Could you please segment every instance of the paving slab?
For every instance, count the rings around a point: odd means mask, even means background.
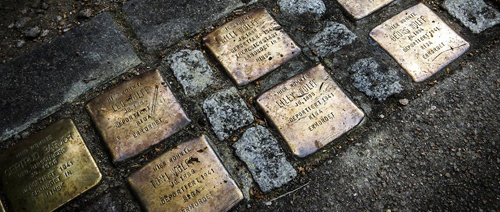
[[[212,126],[212,128],[219,140],[223,140],[227,138],[238,129],[249,124],[253,122],[254,118],[251,112],[243,100],[239,95],[236,88],[232,87],[231,88],[219,91],[211,96],[203,102],[202,107]]]
[[[201,92],[206,88],[214,83],[215,78],[214,73],[210,66],[208,64],[202,52],[198,50],[190,50],[186,49],[175,53],[170,56],[167,60],[170,64],[170,67],[173,71],[176,78],[181,84],[183,88],[184,92],[187,96],[193,96]]]
[[[287,161],[285,153],[281,150],[277,141],[270,133],[267,129],[260,125],[255,127],[248,129],[238,141],[233,146],[236,150],[236,155],[246,163],[253,177],[263,192],[268,192],[275,188],[279,188],[293,179],[298,175],[292,165]]]
[[[247,5],[240,0],[212,1],[207,1],[197,0],[180,2],[168,0],[133,0],[128,2],[123,6],[123,10],[134,28],[142,43],[148,51],[157,50],[175,44],[187,35],[199,32],[201,30],[209,27],[217,20],[229,14],[237,8]],[[247,4],[254,3],[252,1]]]
[[[116,24],[108,14],[104,13],[58,37],[52,41],[41,46],[29,53],[19,57],[0,67],[1,85],[0,84],[1,96],[0,111],[2,111],[2,118],[0,118],[1,141],[26,128],[30,124],[53,113],[63,104],[72,101],[85,92],[99,84],[128,70],[141,62],[124,36],[120,32]]]
[[[464,25],[468,28],[474,33],[480,33],[483,31],[500,23],[500,13],[492,7],[487,5],[483,0],[446,0],[443,4],[443,6],[449,13],[460,21]]]

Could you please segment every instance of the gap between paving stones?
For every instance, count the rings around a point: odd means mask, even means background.
[[[243,165],[235,157],[228,145],[231,141],[218,141],[200,107],[199,101],[190,99],[184,96],[182,89],[169,69],[158,64],[159,55],[146,53],[139,50],[138,55],[147,63],[136,68],[140,73],[159,66],[162,74],[170,84],[173,92],[187,111],[188,117],[192,118],[194,122],[181,132],[153,147],[142,155],[124,163],[115,165],[110,162],[109,155],[88,116],[82,109],[82,103],[89,100],[129,77],[127,73],[101,87],[97,87],[94,92],[89,93],[72,104],[66,104],[56,113],[30,127],[28,131],[35,132],[52,122],[64,117],[74,118],[77,125],[97,162],[105,176],[100,185],[65,206],[62,210],[70,210],[80,208],[107,192],[109,188],[118,188],[128,190],[121,178],[172,147],[202,133],[211,137],[212,145],[223,161],[229,161],[237,163],[232,168],[228,168],[230,173],[240,173],[236,167]],[[395,97],[390,97],[389,100],[378,105],[372,102],[350,85],[345,63],[351,64],[352,59],[342,55],[354,55],[357,60],[364,53],[352,54],[346,53],[370,44],[368,40],[357,38],[363,42],[355,43],[341,50],[330,57],[322,60],[324,64],[333,69],[330,73],[333,77],[348,94],[352,98],[359,102],[372,112],[367,114],[370,120],[353,135],[340,138],[338,144],[331,144],[311,157],[300,160],[293,158],[289,151],[287,154],[297,172],[306,174],[313,170],[316,164],[320,164],[352,145],[345,140],[361,135],[367,127],[373,126],[380,122],[380,115],[390,118],[389,114],[400,109],[397,102],[399,97],[405,97],[411,99],[418,98],[418,94],[426,92],[431,86],[425,85],[412,85],[414,83],[408,83],[408,77],[404,78],[403,83],[410,84],[408,92]],[[264,90],[263,81],[259,80],[259,84],[253,83],[247,86],[238,88],[238,92],[250,106],[252,113],[261,117],[260,112],[255,110],[252,102],[248,98],[254,98]],[[394,14],[390,11],[400,11],[407,8],[398,1],[388,8],[382,9],[384,13],[378,12],[362,20],[360,25],[382,17],[381,21],[387,19],[385,13]],[[232,85],[224,71],[209,54],[207,57],[216,74],[222,76],[222,86],[226,88]],[[185,48],[204,50],[194,36],[181,42]],[[300,182],[294,182],[272,192],[264,197],[277,196],[300,185]],[[132,211],[137,208],[137,202],[132,196],[126,195],[130,199],[123,201],[127,211]],[[378,50],[374,52],[376,58],[393,65],[395,64],[385,53]],[[211,87],[197,96],[201,100],[205,99],[218,89]],[[258,3],[257,6],[265,6],[273,16],[281,16],[270,11],[276,6],[271,2]],[[278,72],[286,72],[286,63],[283,68],[278,69],[263,78],[274,76],[284,76]],[[293,38],[301,31],[295,31],[289,26],[284,26],[288,34]],[[19,141],[19,139],[11,139],[1,144],[3,149]],[[353,32],[359,36],[372,27],[360,27],[364,29],[355,28]],[[298,63],[306,64],[304,69],[297,71],[301,72],[310,68],[310,61],[300,59]],[[464,59],[460,59],[449,66],[453,69],[451,75],[456,74],[454,70]],[[168,48],[164,51],[167,55],[182,48],[176,46]],[[445,74],[435,77],[438,82],[449,77]],[[268,127],[279,140],[281,140],[273,127]],[[236,181],[240,180],[246,174],[240,174],[234,177]],[[246,206],[243,202],[237,210],[243,210]],[[337,15],[335,19],[344,20],[343,15]],[[449,16],[445,14],[447,23],[451,23]],[[288,147],[281,142],[282,147],[286,152]],[[218,20],[218,24],[227,22],[223,19]],[[345,23],[341,22],[351,28],[352,22]],[[454,30],[462,28],[455,25]],[[126,31],[131,26],[124,26]],[[127,36],[131,41],[128,30]],[[204,30],[203,35],[209,33]],[[443,12],[438,14],[443,17]],[[481,46],[476,40],[476,45]],[[259,193],[257,190],[254,196]],[[242,130],[251,126],[246,126]]]

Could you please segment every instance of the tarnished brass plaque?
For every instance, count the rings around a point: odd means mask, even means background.
[[[365,17],[377,10],[392,2],[393,0],[337,0],[347,12],[351,14],[355,19],[360,19]]]
[[[235,183],[231,178],[206,140],[205,136],[201,136],[180,145],[162,155],[129,176],[128,181],[134,191],[145,209],[149,211],[227,211],[239,202],[243,197],[241,192]]]
[[[87,104],[87,109],[109,149],[115,162],[124,160],[128,158],[136,155],[180,130],[190,122],[180,105],[157,70],[147,72],[136,78],[122,84],[108,91],[104,94],[94,99]]]
[[[294,154],[300,157],[304,157],[316,151],[359,124],[365,115],[343,92],[340,88],[327,73],[322,65],[318,65],[305,72],[294,77],[267,91],[257,98],[257,103],[276,127],[291,149]]]
[[[244,85],[255,80],[269,72],[277,68],[282,64],[300,53],[301,50],[281,28],[281,27],[271,16],[265,9],[257,9],[237,18],[230,22],[222,26],[204,38],[204,43],[215,56],[238,85]]]
[[[381,24],[370,32],[370,36],[382,46],[408,73],[417,83],[425,80],[446,66],[467,51],[470,45],[455,32],[424,4],[421,3],[404,11]]]
[[[4,152],[0,156],[0,175],[4,191],[13,211],[52,211],[94,186],[100,181],[102,176],[96,164],[72,120],[68,119],[62,119]]]

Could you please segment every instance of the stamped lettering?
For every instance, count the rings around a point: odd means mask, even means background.
[[[72,120],[68,119],[64,119],[55,123],[38,133],[1,154],[0,159],[1,166],[0,171],[3,187],[10,205],[14,211],[51,211],[55,209],[79,195],[97,184],[101,178],[101,174],[96,164]]]
[[[244,85],[255,80],[278,67],[283,63],[300,53],[300,49],[282,29],[280,25],[275,21],[265,9],[259,9],[248,13],[222,26],[204,38],[204,43],[215,56],[238,85]]]
[[[190,121],[157,70],[145,73],[138,77],[122,84],[110,90],[104,94],[94,99],[87,105],[87,109],[112,154],[114,161],[121,161],[138,154],[153,145],[168,137],[187,125]]]
[[[227,172],[206,140],[205,136],[201,136],[178,146],[154,160],[129,176],[128,181],[147,211],[179,211],[183,212],[196,211],[228,211],[243,198],[242,193]]]
[[[462,38],[448,26],[431,10],[421,3],[404,11],[378,26],[370,32],[370,36],[382,46],[408,73],[416,82],[424,81],[456,59],[468,50],[470,44]]]
[[[325,70],[321,64],[311,69],[290,79],[262,94],[257,100],[259,106],[276,127],[291,149],[294,154],[300,157],[304,157],[316,151],[351,129],[360,123],[364,116],[363,112],[346,96]]]

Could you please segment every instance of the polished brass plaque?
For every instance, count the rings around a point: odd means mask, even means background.
[[[421,3],[404,11],[381,24],[370,32],[370,36],[382,46],[408,73],[417,83],[425,80],[446,66],[467,51],[470,45],[447,25],[433,12],[423,4]]]
[[[351,14],[355,19],[360,19],[365,17],[377,10],[392,2],[393,0],[337,0],[347,12]]]
[[[0,156],[0,175],[4,191],[13,211],[51,211],[59,207],[97,184],[101,179],[101,174],[96,164],[72,120],[68,119],[62,119],[4,152]]]
[[[136,78],[122,84],[110,90],[104,94],[94,99],[87,104],[87,109],[109,149],[115,162],[124,160],[128,158],[136,155],[164,139],[175,133],[187,125],[190,121],[165,82],[158,71],[155,70],[147,72]]]
[[[150,211],[227,211],[239,202],[243,197],[241,192],[235,183],[231,178],[206,140],[205,136],[201,136],[180,145],[167,152],[132,174],[128,177],[128,181],[134,191],[145,209]]]
[[[244,85],[255,80],[269,72],[277,68],[282,64],[300,53],[300,49],[283,30],[280,26],[265,9],[257,9],[237,18],[230,22],[222,26],[204,38],[204,43],[215,56],[238,85]]]
[[[328,74],[321,64],[307,71],[294,77],[267,91],[257,98],[257,103],[276,127],[291,149],[294,154],[300,157],[304,157],[316,151],[359,124],[365,115],[344,93]]]

